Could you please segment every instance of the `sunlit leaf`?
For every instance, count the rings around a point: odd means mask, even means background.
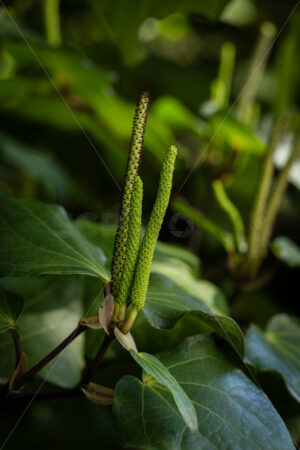
[[[6,288],[18,294],[22,293],[25,300],[23,313],[17,323],[20,337],[29,368],[38,362],[66,338],[75,328],[83,313],[81,304],[82,292],[82,286],[80,280],[72,277],[45,277],[37,279],[4,279],[3,282]],[[63,387],[74,387],[79,382],[84,365],[84,345],[83,337],[79,336],[47,366],[37,375],[50,382]],[[6,334],[0,334],[0,382],[5,382],[13,372],[15,363],[15,353],[11,337]]]

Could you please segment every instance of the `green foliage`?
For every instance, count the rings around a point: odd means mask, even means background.
[[[24,297],[24,310],[17,323],[19,334],[30,367],[35,364],[71,333],[83,313],[81,304],[83,293],[81,280],[71,277],[44,277],[34,279],[16,278],[3,280],[5,288]],[[84,365],[84,340],[80,337],[71,344],[67,351],[60,354],[52,363],[51,367],[45,367],[38,375],[52,384],[72,389],[79,381]],[[0,358],[0,379],[7,382],[15,363],[14,349],[11,338],[8,334],[1,337]]]
[[[198,429],[198,424],[195,409],[191,400],[173,376],[169,372],[161,362],[161,361],[154,356],[146,353],[137,353],[132,350],[130,352],[133,358],[150,377],[144,377],[144,383],[152,386],[157,382],[161,385],[167,388],[167,390],[171,392],[177,407],[184,421],[190,430],[194,433],[196,433]]]
[[[0,377],[1,447],[21,448],[25,441],[33,449],[49,450],[65,441],[74,449],[90,446],[116,450],[123,448],[168,449],[293,449],[300,444],[299,291],[300,242],[299,171],[299,12],[284,2],[255,3],[251,0],[155,1],[103,1],[29,0],[0,5],[0,276]],[[153,100],[148,116],[149,96],[142,93],[134,117],[135,101],[143,91],[149,91]],[[162,175],[153,210],[152,204],[162,163]],[[166,151],[172,144],[178,151],[174,175],[175,150]],[[142,227],[142,210],[149,223]],[[23,420],[18,417],[30,405]],[[168,207],[171,188],[174,197]],[[12,434],[11,424],[18,422]]]
[[[17,321],[23,309],[23,298],[19,295],[14,294],[11,292],[1,290],[0,293],[0,334],[11,329],[14,329]]]
[[[48,205],[33,201],[21,201],[2,194],[0,204],[1,217],[0,224],[1,253],[0,266],[0,273],[4,276],[31,276],[56,274],[60,275],[73,274],[84,274],[99,277],[105,280],[109,279],[109,274],[104,266],[105,258],[102,251],[91,245],[72,224],[63,208],[55,205]]]
[[[300,248],[292,241],[288,238],[283,236],[278,236],[272,243],[271,247],[273,251],[277,258],[281,260],[290,267],[300,267]]]
[[[142,22],[148,17],[162,18],[167,16],[175,10],[186,14],[193,13],[197,13],[213,19],[217,17],[227,3],[227,0],[220,0],[206,1],[200,3],[194,0],[189,0],[185,2],[167,0],[162,3],[156,0],[149,2],[142,0],[137,9],[129,0],[119,0],[112,10],[110,2],[107,0],[101,5],[101,11],[103,11],[113,31],[114,35],[117,40],[122,56],[128,64],[133,64],[141,57],[141,51],[138,47],[137,38],[138,29]],[[124,16],[128,19],[124,22]]]
[[[134,377],[124,376],[116,386],[114,408],[123,442],[129,447],[164,449],[175,447],[182,449],[217,448],[225,448],[233,443],[239,449],[261,448],[266,449],[294,449],[293,443],[281,419],[265,395],[239,370],[234,367],[220,352],[210,338],[198,336],[186,340],[176,348],[161,355],[160,360],[175,378],[193,401],[198,418],[199,430],[197,434],[192,434],[177,411],[171,395],[161,384],[148,382],[148,375],[144,373],[142,381]]]
[[[253,324],[250,327],[246,336],[246,361],[261,371],[277,371],[284,379],[288,389],[295,398],[300,402],[300,385],[299,364],[300,350],[299,346],[300,338],[300,322],[298,318],[282,314],[274,316],[268,323],[264,332],[260,328]]]

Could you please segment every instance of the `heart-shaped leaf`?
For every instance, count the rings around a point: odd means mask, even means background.
[[[298,318],[279,313],[270,320],[264,333],[258,326],[252,324],[247,333],[245,341],[246,351],[246,361],[259,369],[263,371],[277,371],[284,379],[287,387],[291,394],[300,402],[300,321]]]
[[[82,293],[82,285],[81,280],[73,277],[44,277],[38,278],[19,279],[15,278],[2,280],[5,288],[18,293],[22,292],[24,299],[24,310],[17,323],[23,350],[27,358],[28,369],[38,362],[59,344],[75,329],[78,322],[83,313],[81,303]],[[80,380],[82,370],[84,366],[84,343],[83,336],[79,336],[47,366],[39,372],[39,376],[54,384],[64,387],[74,387]],[[6,382],[14,370],[15,362],[15,352],[11,337],[7,334],[0,334],[0,382]]]
[[[17,321],[23,309],[23,303],[24,305],[23,299],[21,296],[8,291],[0,290],[0,333],[4,332],[10,329],[15,327]]]
[[[56,274],[60,275],[75,274],[82,274],[100,277],[106,280],[110,278],[107,270],[104,266],[105,260],[103,252],[89,243],[86,239],[69,220],[65,211],[61,206],[51,205],[35,201],[18,200],[1,193],[0,204],[0,272],[2,276],[34,276],[46,274]]]
[[[176,380],[166,368],[161,361],[151,354],[143,353],[137,353],[131,350],[130,353],[135,360],[143,369],[146,373],[152,377],[171,392],[178,409],[185,423],[194,434],[198,429],[198,424],[196,412],[193,404],[191,400]],[[148,380],[148,383],[152,384],[153,382]]]
[[[126,448],[143,448],[159,450],[173,449],[184,450],[214,449],[223,450],[230,448],[236,450],[293,450],[294,446],[285,425],[263,392],[238,369],[221,354],[210,337],[196,336],[187,339],[176,348],[163,354],[159,358],[164,365],[193,401],[198,418],[198,433],[192,433],[179,413],[171,393],[161,384],[150,380],[144,373],[143,382],[132,376],[125,376],[116,385],[114,397],[114,409],[121,437]]]

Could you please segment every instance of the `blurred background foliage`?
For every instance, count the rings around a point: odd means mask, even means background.
[[[88,219],[102,223],[111,244],[111,224],[115,226],[136,100],[142,91],[150,91],[152,101],[147,127],[141,171],[145,190],[145,219],[151,209],[162,159],[168,146],[176,143],[179,153],[174,183],[174,198],[169,209],[161,235],[162,240],[189,247],[201,260],[201,276],[218,284],[231,303],[233,317],[246,327],[251,319],[263,327],[272,315],[280,311],[299,313],[299,268],[289,269],[270,256],[276,275],[268,285],[253,291],[247,290],[236,295],[234,284],[227,270],[225,251],[215,238],[195,226],[191,234],[178,236],[171,231],[170,222],[178,204],[186,203],[200,211],[226,231],[230,226],[226,216],[215,201],[212,185],[214,179],[221,178],[228,194],[247,224],[260,167],[274,114],[284,110],[288,125],[275,153],[275,165],[279,171],[291,150],[291,133],[299,126],[300,14],[294,1],[214,0],[157,1],[103,0],[17,0],[0,2],[0,190],[15,196],[62,204],[74,219]],[[111,433],[106,432],[112,427],[110,411],[87,404],[82,414],[80,400],[39,403],[31,408],[6,448],[17,448],[28,439],[31,449],[61,447],[63,441],[72,443],[72,448],[121,448]],[[299,245],[300,209],[300,161],[291,170],[289,186],[281,207],[274,234],[287,236]],[[295,437],[299,436],[299,410],[289,402],[288,394],[284,393],[288,400],[279,402]],[[3,426],[9,432],[16,418],[14,413]],[[112,373],[104,371],[101,381],[111,380]],[[128,367],[118,368],[122,375]]]

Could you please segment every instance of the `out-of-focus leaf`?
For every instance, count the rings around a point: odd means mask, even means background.
[[[25,301],[23,314],[18,321],[18,328],[24,352],[27,358],[29,368],[37,363],[67,337],[75,328],[83,313],[81,304],[82,294],[81,280],[71,277],[47,277],[36,279],[3,279],[4,287],[18,294],[22,293]],[[74,387],[80,380],[82,370],[84,366],[84,344],[83,337],[79,336],[59,355],[47,366],[39,372],[38,376],[62,387]],[[14,347],[10,336],[3,334],[0,340],[0,381],[5,383],[14,369],[15,361]]]
[[[295,317],[282,314],[278,314],[271,319],[266,328],[265,332],[255,325],[251,325],[247,333],[245,342],[246,346],[246,362],[253,365],[262,371],[276,371],[283,377],[287,387],[291,394],[300,402],[300,371],[299,367],[300,361],[300,320]]]
[[[80,131],[80,127],[92,135],[95,139],[109,148],[108,157],[111,151],[118,156],[127,149],[131,134],[132,122],[135,106],[118,95],[111,88],[109,73],[74,51],[60,50],[59,52],[44,45],[33,45],[34,54],[25,43],[12,41],[5,43],[5,48],[18,62],[21,67],[31,66],[36,63],[36,56],[51,75],[57,89],[46,79],[42,71],[40,81],[15,77],[5,82],[0,88],[1,107],[9,110],[13,109],[17,113],[34,120],[61,128],[63,127]],[[152,114],[148,118],[147,131],[145,138],[145,148],[160,161],[162,160],[166,149],[174,139],[168,125]],[[24,96],[26,96],[26,102],[22,101]],[[18,84],[24,85],[21,89]]]
[[[0,257],[0,273],[4,276],[33,276],[47,274],[56,274],[60,275],[73,274],[82,274],[99,277],[108,280],[110,275],[104,266],[105,258],[102,250],[91,245],[69,220],[64,209],[56,205],[50,205],[39,202],[18,200],[2,194],[0,202],[0,240],[1,244]]]
[[[174,13],[174,11],[187,14],[198,14],[206,17],[210,19],[216,19],[228,2],[227,0],[216,0],[210,1],[206,0],[201,2],[194,0],[188,0],[184,2],[167,0],[163,2],[155,1],[150,2],[143,0],[139,3],[138,7],[128,0],[119,0],[115,3],[114,8],[111,8],[111,4],[108,0],[104,0],[99,6],[100,10],[104,13],[113,31],[123,57],[126,63],[133,64],[137,62],[141,56],[141,50],[138,45],[138,41],[137,36],[139,27],[146,18],[153,17],[160,19]]]
[[[292,268],[300,266],[300,248],[292,241],[288,238],[283,236],[279,236],[272,242],[271,247],[275,256],[281,260],[286,264]]]
[[[196,412],[193,403],[182,388],[177,381],[166,368],[162,362],[153,355],[145,353],[138,353],[131,351],[130,353],[134,359],[150,377],[168,389],[171,393],[181,416],[190,430],[195,434],[198,430],[198,422]],[[154,382],[150,379],[147,383],[151,384]]]
[[[173,129],[177,131],[186,131],[194,133],[201,137],[205,136],[209,128],[208,125],[195,115],[177,99],[175,97],[165,96],[155,101],[153,105],[152,110],[153,114],[159,119],[166,123]]]
[[[282,170],[286,164],[291,153],[293,148],[294,142],[294,136],[292,132],[290,135],[286,136],[284,140],[280,141],[277,146],[274,157],[274,162],[276,166],[279,170]],[[300,158],[293,163],[288,175],[289,182],[295,186],[296,188],[300,190]]]
[[[10,329],[15,328],[16,323],[19,317],[22,312],[24,302],[22,296],[15,294],[11,292],[5,291],[1,289],[0,292],[0,334]]]
[[[200,263],[199,259],[195,254],[183,247],[176,246],[171,244],[158,241],[155,250],[154,258],[154,262],[164,263],[166,265],[172,265],[176,266],[176,262],[179,260],[189,268],[191,272],[194,276],[198,276],[200,272]]]
[[[198,227],[202,228],[211,235],[231,254],[234,250],[234,239],[233,234],[228,232],[217,225],[213,221],[209,219],[200,212],[191,206],[184,200],[179,197],[172,202],[172,206],[175,210],[179,212],[189,219],[195,222]]]
[[[71,180],[68,174],[54,158],[50,152],[39,149],[32,149],[28,146],[0,133],[0,154],[2,159],[5,163],[18,169],[26,175],[28,175],[40,181],[50,192],[55,191],[56,197],[63,202],[70,196],[71,186]]]
[[[163,450],[173,448],[181,450],[215,449],[224,450],[233,446],[237,450],[251,450],[255,449],[284,450],[294,449],[292,441],[282,420],[265,395],[239,370],[221,354],[210,337],[196,336],[188,339],[172,350],[162,354],[159,358],[193,401],[198,418],[199,430],[195,435],[190,431],[177,411],[172,395],[159,383],[154,382],[144,373],[142,381],[132,376],[125,376],[116,385],[114,399],[114,410],[122,440],[126,447]]]
[[[219,112],[211,117],[212,133],[216,135],[216,138],[227,144],[232,149],[239,152],[246,152],[261,155],[264,151],[266,146],[254,133],[252,129],[245,124],[239,121],[233,116],[225,112],[221,113]]]

